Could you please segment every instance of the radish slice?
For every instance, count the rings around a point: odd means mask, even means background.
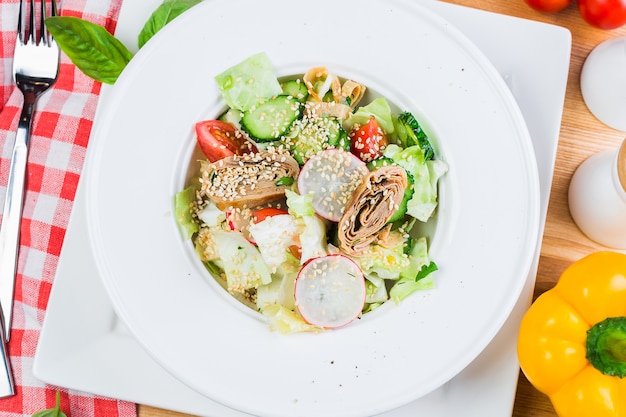
[[[338,149],[328,149],[318,153],[308,160],[301,170],[298,180],[298,190],[301,195],[313,193],[312,205],[317,214],[331,221],[338,222],[350,201],[355,190],[362,180],[369,172],[366,164],[357,157],[349,152]]]
[[[295,288],[295,300],[298,311],[305,321],[316,326],[327,328],[334,328],[344,326],[352,321],[360,315],[365,302],[366,290],[365,281],[362,270],[354,261],[344,255],[334,254],[312,259],[303,266],[296,279]]]

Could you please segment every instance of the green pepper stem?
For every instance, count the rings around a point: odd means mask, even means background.
[[[626,333],[622,333],[619,338],[610,335],[607,337],[607,341],[608,353],[615,358],[621,361],[626,361],[626,343],[625,336],[626,338]]]
[[[586,356],[593,366],[605,375],[615,376],[622,378],[626,376],[626,316],[608,318],[596,324],[587,332],[586,349],[587,351]]]

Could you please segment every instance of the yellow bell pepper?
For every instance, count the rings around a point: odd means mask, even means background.
[[[548,395],[558,415],[562,417],[626,417],[626,254],[606,251],[594,253],[575,262],[565,270],[555,287],[539,296],[523,317],[520,328],[517,349],[521,369],[531,383],[540,391]]]

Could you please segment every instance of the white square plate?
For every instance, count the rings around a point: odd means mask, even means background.
[[[34,372],[38,378],[51,384],[168,409],[206,416],[243,416],[243,413],[226,408],[192,390],[171,376],[146,354],[117,318],[97,273],[86,235],[86,218],[83,186],[79,186],[35,359]],[[541,233],[544,225],[557,146],[570,57],[571,34],[563,28],[429,0],[423,0],[424,4],[458,27],[483,50],[506,80],[518,101],[532,137],[539,169],[541,193]],[[428,415],[432,417],[458,415],[482,417],[511,415],[519,368],[515,351],[518,323],[529,303],[534,283],[540,245],[521,298],[509,319],[495,339],[475,361],[446,385],[413,403],[391,412],[385,413],[384,417],[405,417],[411,415]],[[161,0],[139,2],[125,1],[117,28],[117,36],[127,45],[133,45],[143,23]],[[106,111],[108,86],[104,86],[98,112]]]

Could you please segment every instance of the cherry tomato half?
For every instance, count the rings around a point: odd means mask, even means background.
[[[256,146],[250,141],[232,124],[218,120],[207,120],[199,122],[195,125],[195,129],[198,143],[203,153],[209,161],[214,162],[235,154],[240,155],[253,152],[258,152]]]
[[[567,7],[574,0],[524,0],[530,7],[538,11],[545,13],[551,13],[560,11]]]
[[[578,0],[578,8],[581,15],[586,22],[595,27],[602,29],[609,30],[618,28],[626,24],[626,0]]]
[[[388,139],[374,116],[371,115],[367,123],[351,131],[349,135],[350,141],[350,149],[352,153],[364,162],[368,162],[380,157],[388,143]]]
[[[287,210],[270,207],[260,209],[253,212],[252,215],[254,223],[258,223],[266,219],[266,218],[278,215],[288,214]]]

